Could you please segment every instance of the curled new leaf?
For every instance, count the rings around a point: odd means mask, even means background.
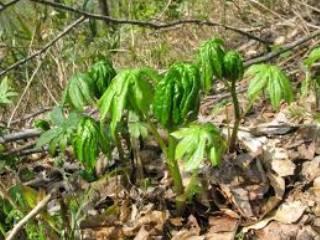
[[[79,111],[82,111],[84,107],[90,103],[94,103],[94,85],[90,78],[91,77],[87,74],[75,74],[70,80],[66,88],[64,95],[64,103],[67,102],[74,108]]]
[[[283,100],[289,103],[293,100],[293,92],[292,88],[291,83],[288,78],[282,70],[278,67],[273,65],[267,64],[259,64],[251,66],[247,71],[246,75],[252,78],[250,81],[248,89],[248,95],[249,99],[253,102],[260,95],[264,89],[268,92],[273,108],[278,109],[282,100]]]
[[[155,116],[163,126],[172,128],[181,124],[197,115],[199,106],[200,96],[200,85],[199,81],[200,77],[199,70],[195,65],[183,63],[176,63],[170,67],[164,78],[160,81],[156,87],[153,108]]]
[[[89,69],[88,73],[91,80],[92,81],[95,95],[97,98],[101,97],[101,96],[107,88],[112,80],[116,74],[116,72],[111,63],[111,62],[105,60],[101,60],[96,63],[92,65]]]
[[[223,60],[224,56],[223,41],[220,39],[213,39],[206,42],[200,47],[199,54],[199,64],[201,72],[201,77],[202,87],[203,87],[205,91],[209,91],[211,88],[213,83],[213,79],[214,77],[218,78],[222,78],[223,76]]]
[[[235,81],[241,79],[243,76],[244,71],[243,60],[241,56],[238,52],[234,51],[228,51],[225,55],[223,61],[223,72],[224,78],[225,78],[230,81]]]
[[[150,82],[158,78],[157,73],[150,69],[144,68],[142,69],[130,69],[119,72],[113,80],[108,88],[99,100],[98,105],[100,112],[100,120],[103,121],[109,117],[111,120],[110,129],[114,138],[116,129],[121,120],[125,110],[130,110],[134,112],[139,116],[149,113],[148,112],[153,99],[153,88]]]
[[[76,133],[74,138],[73,145],[74,152],[78,160],[83,163],[86,168],[90,170],[93,170],[95,166],[99,152],[99,148],[101,139],[102,139],[100,130],[98,125],[93,119],[86,117],[81,120],[78,125]]]
[[[177,160],[183,159],[186,163],[186,169],[189,171],[199,168],[204,159],[209,159],[213,166],[217,166],[220,162],[223,155],[226,149],[226,143],[224,139],[221,135],[219,130],[213,125],[209,123],[203,124],[193,124],[186,128],[183,128],[171,134],[174,137],[179,140],[176,149],[176,154],[175,156]]]

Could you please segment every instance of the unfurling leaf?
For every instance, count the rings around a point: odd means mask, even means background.
[[[195,65],[183,63],[176,63],[170,67],[162,80],[156,85],[155,96],[153,104],[153,109],[155,116],[163,126],[171,128],[179,125],[188,121],[196,116],[198,112],[200,99],[200,76],[198,68]]]
[[[102,140],[100,129],[98,124],[92,118],[86,117],[79,122],[75,136],[73,142],[73,148],[77,159],[89,170],[93,170],[95,166],[99,152],[99,147],[101,144],[101,138]]]
[[[111,62],[105,60],[101,60],[96,63],[92,65],[89,69],[88,73],[93,85],[95,96],[99,99],[110,84],[112,79],[116,76],[116,72],[111,63]]]
[[[213,125],[209,123],[203,124],[191,124],[188,128],[183,128],[171,134],[174,137],[179,140],[176,149],[176,160],[184,159],[186,163],[186,170],[191,171],[199,168],[204,159],[209,159],[213,166],[217,166],[220,162],[223,155],[226,149],[226,143],[224,139],[221,135],[219,130]]]
[[[283,100],[289,103],[293,100],[293,92],[292,88],[291,83],[288,78],[282,70],[278,67],[273,65],[267,64],[257,64],[259,65],[254,65],[249,68],[245,74],[247,76],[251,77],[248,90],[248,95],[249,99],[253,102],[262,92],[265,89],[269,95],[272,105],[274,109],[278,109],[282,100]]]
[[[243,60],[241,56],[238,52],[234,51],[228,51],[225,55],[223,61],[223,72],[224,78],[225,78],[230,81],[235,81],[240,79],[243,77],[244,71]]]
[[[153,89],[151,82],[158,78],[158,74],[154,71],[150,69],[146,68],[140,69],[132,69],[124,70],[118,73],[112,81],[110,85],[99,100],[98,105],[100,112],[100,119],[102,122],[109,117],[111,120],[110,127],[113,138],[116,132],[117,127],[121,120],[125,110],[130,110],[136,113],[138,116],[147,115],[148,112],[153,99]]]
[[[201,78],[202,86],[207,93],[210,89],[211,89],[213,82],[214,77],[222,79],[223,75],[223,60],[224,56],[223,41],[220,39],[215,38],[206,42],[200,47],[199,54],[199,63],[201,74]]]
[[[70,80],[68,84],[64,93],[64,98],[63,103],[68,103],[75,109],[81,112],[86,105],[94,103],[94,85],[89,75],[87,74],[75,74]]]

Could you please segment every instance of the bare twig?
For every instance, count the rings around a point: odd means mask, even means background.
[[[16,62],[4,70],[0,72],[0,77],[19,66],[24,64],[30,60],[42,54],[43,53],[52,46],[59,40],[67,34],[73,29],[85,20],[87,18],[84,16],[82,16],[77,19],[77,20],[73,22],[69,25],[53,39],[44,46],[44,47],[32,54],[27,57]]]
[[[225,28],[227,30],[233,31],[264,44],[270,44],[271,42],[260,38],[245,31],[232,26],[226,25],[220,23],[207,20],[193,19],[179,20],[166,23],[160,23],[149,21],[136,20],[122,19],[118,19],[103,15],[92,13],[78,9],[56,2],[45,0],[30,0],[30,1],[46,5],[63,10],[75,13],[89,18],[93,18],[99,20],[103,20],[110,23],[117,25],[125,25],[125,24],[151,28],[156,29],[160,29],[173,27],[179,25],[184,25],[189,24],[209,26],[213,26]]]
[[[21,0],[13,0],[5,4],[2,4],[1,2],[0,7],[0,12],[4,11],[4,10],[13,5],[19,2]]]
[[[6,240],[13,240],[15,237],[27,222],[33,218],[38,214],[40,213],[42,209],[44,209],[52,198],[53,197],[53,193],[51,192],[37,204],[37,206],[31,210],[28,214],[17,223],[9,233],[7,237],[6,236]]]

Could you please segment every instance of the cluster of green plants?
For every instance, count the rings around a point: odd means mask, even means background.
[[[106,157],[111,158],[111,154],[116,148],[121,162],[129,158],[126,150],[132,150],[131,145],[139,139],[151,136],[155,138],[162,150],[177,196],[191,195],[185,191],[189,187],[183,186],[179,165],[184,164],[186,170],[195,173],[208,159],[212,166],[217,166],[226,152],[235,152],[237,148],[237,132],[244,113],[239,104],[236,89],[236,82],[243,79],[244,73],[243,59],[238,52],[226,49],[222,40],[215,38],[204,43],[200,47],[194,62],[177,62],[171,65],[165,73],[159,74],[156,70],[146,67],[116,70],[109,60],[101,59],[88,68],[85,72],[75,74],[70,80],[65,90],[61,106],[51,113],[51,128],[42,135],[38,142],[38,147],[48,144],[50,153],[54,155],[57,150],[63,153],[68,146],[72,147],[75,156],[83,165],[88,172],[94,174],[96,161],[100,153],[104,153]],[[289,102],[293,99],[291,83],[283,71],[276,66],[268,64],[258,64],[250,67],[245,74],[251,79],[247,95],[252,105],[261,93],[267,93],[274,109],[278,109],[282,100]],[[214,84],[218,80],[223,82],[230,93],[232,97],[235,119],[232,133],[229,139],[223,136],[218,128],[211,123],[202,123],[197,121],[201,98],[209,93]],[[159,129],[166,130],[168,138],[159,133]],[[100,115],[93,117],[96,112]]]

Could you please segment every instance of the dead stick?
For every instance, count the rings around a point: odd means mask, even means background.
[[[12,133],[2,136],[0,136],[0,144],[2,144],[19,140],[21,140],[36,137],[38,137],[42,132],[42,130],[38,129],[27,129],[20,132]]]

